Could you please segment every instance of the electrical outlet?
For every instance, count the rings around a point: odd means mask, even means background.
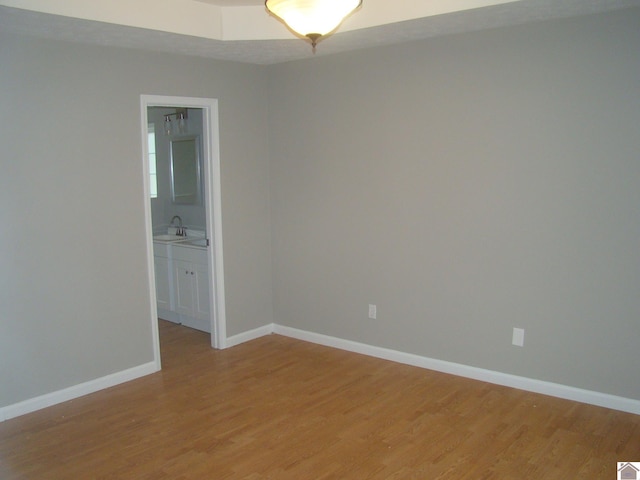
[[[523,347],[524,343],[524,336],[525,332],[524,329],[518,328],[514,328],[513,330],[512,343],[513,345]]]
[[[372,304],[369,304],[368,307],[368,315],[370,319],[376,319],[377,317],[377,309],[376,305]]]

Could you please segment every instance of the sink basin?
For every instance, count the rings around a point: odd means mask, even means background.
[[[186,237],[172,234],[162,234],[158,235],[154,235],[153,240],[167,242],[184,241]]]

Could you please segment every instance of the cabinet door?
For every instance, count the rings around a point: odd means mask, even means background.
[[[171,310],[171,293],[170,276],[171,274],[168,259],[163,257],[154,257],[154,264],[156,288],[157,307],[160,309]]]
[[[195,273],[193,265],[189,262],[178,260],[174,260],[174,276],[175,298],[175,311],[180,314],[194,316],[194,295],[193,288]]]
[[[205,320],[209,320],[209,288],[208,269],[206,265],[197,264],[193,264],[191,269],[195,272],[193,288],[194,298],[194,317]]]

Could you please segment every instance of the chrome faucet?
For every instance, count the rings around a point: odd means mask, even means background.
[[[186,236],[186,229],[187,228],[183,227],[181,216],[176,215],[171,219],[170,226],[174,226],[174,220],[178,219],[178,225],[176,229],[176,235],[181,236]]]

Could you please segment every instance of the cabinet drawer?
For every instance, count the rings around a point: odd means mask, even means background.
[[[179,246],[174,244],[172,248],[173,248],[173,259],[176,260],[206,265],[208,264],[207,259],[207,250],[190,247],[183,246]]]
[[[157,257],[169,258],[170,245],[166,243],[158,242],[153,242],[153,248],[154,256]]]

